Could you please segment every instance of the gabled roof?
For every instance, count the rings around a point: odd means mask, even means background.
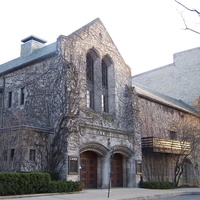
[[[39,49],[35,51],[31,54],[28,56],[24,57],[20,57],[0,65],[0,75],[2,74],[9,73],[9,72],[20,68],[32,62],[39,60],[56,53],[57,51],[57,42],[50,44]],[[105,27],[99,18],[96,18],[96,19],[90,22],[84,26],[72,33],[67,36],[61,35],[64,37],[70,37],[76,34],[78,34],[85,30],[88,27],[92,26],[96,23],[97,23],[101,24],[104,28],[104,29],[110,38],[110,41],[115,45],[116,49],[120,55],[121,55]],[[23,40],[26,41],[27,37]],[[34,36],[30,36],[35,38],[37,38]]]
[[[20,57],[5,63],[1,65],[0,66],[0,75],[5,73],[9,73],[9,72],[19,68],[32,62],[37,60],[42,59],[45,57],[54,53],[56,53],[57,49],[57,42],[50,44],[39,49],[35,51],[31,54],[28,56],[24,57]]]
[[[196,115],[197,115],[195,111],[192,107],[181,100],[178,100],[169,96],[159,93],[141,85],[137,84],[136,85],[132,87],[134,87],[138,95],[142,97],[158,103],[174,108],[191,114]]]

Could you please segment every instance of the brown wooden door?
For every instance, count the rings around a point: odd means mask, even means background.
[[[81,163],[80,178],[84,183],[84,187],[87,188],[97,188],[97,154],[91,151],[86,151],[88,152],[85,152],[80,155]]]
[[[118,154],[114,154],[114,157],[112,163],[112,179],[110,180],[112,180],[111,184],[112,182],[111,186],[114,187],[123,187],[123,161],[122,163],[123,159],[122,155]]]

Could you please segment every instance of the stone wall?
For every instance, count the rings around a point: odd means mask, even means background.
[[[185,166],[189,166],[189,169],[184,168],[184,172],[180,182],[182,184],[197,184],[200,178],[198,175],[200,171],[195,166],[200,164],[200,161],[198,156],[199,152],[199,143],[198,136],[200,129],[200,120],[198,116],[193,113],[189,113],[182,110],[171,107],[143,97],[139,96],[138,98],[139,120],[141,123],[141,138],[149,137],[153,137],[162,139],[166,139],[168,141],[172,140],[181,142],[184,144],[190,141],[192,152],[187,155],[186,157],[182,157],[169,146],[167,147],[169,148],[168,152],[164,152],[167,150],[155,150],[155,152],[147,148],[143,148],[142,154],[143,170],[144,180],[153,181],[169,181],[173,182],[174,174],[174,167],[176,162],[184,158]],[[160,144],[162,149],[164,144]],[[185,170],[189,170],[188,175]],[[184,151],[184,148],[179,151]]]
[[[140,150],[135,156],[135,145],[134,147],[135,134],[133,128],[128,127],[128,121],[133,117],[132,112],[126,112],[131,109],[131,104],[126,102],[131,102],[131,97],[126,95],[126,86],[131,86],[131,71],[124,61],[105,28],[99,19],[98,19],[68,36],[60,36],[57,40],[56,44],[57,48],[56,54],[44,57],[41,59],[22,64],[19,68],[8,73],[4,76],[5,80],[3,119],[3,127],[9,127],[23,125],[29,126],[36,129],[38,128],[46,130],[53,134],[49,136],[52,142],[50,150],[52,154],[49,154],[47,167],[53,165],[52,170],[60,170],[63,179],[74,180],[80,180],[79,174],[68,174],[68,156],[74,156],[79,159],[80,153],[91,150],[97,152],[100,160],[104,169],[102,180],[102,184],[98,187],[107,187],[108,182],[107,179],[109,171],[109,160],[110,150],[114,148],[116,152],[124,156],[123,160],[124,172],[124,186],[132,187],[136,185],[135,164],[135,159],[141,159]],[[108,57],[111,64],[109,80],[110,87],[109,90],[109,97],[112,101],[109,102],[112,112],[110,113],[88,109],[86,102],[86,54],[91,49],[96,51],[98,55],[97,69],[101,74],[101,60]],[[25,87],[25,100],[23,105],[20,105],[20,89]],[[12,106],[8,109],[8,94],[12,90]],[[99,104],[99,108],[101,108],[101,96],[97,96]],[[18,59],[19,63],[30,58],[23,58]],[[101,94],[101,89],[96,88],[95,92]],[[32,54],[40,54],[38,50]],[[101,76],[97,75],[98,78],[101,82]],[[9,63],[4,66],[9,67]],[[90,149],[92,145],[95,149]],[[49,48],[43,47],[47,50]]]
[[[200,86],[199,82],[200,70],[200,48],[193,48],[195,49],[188,50],[174,54],[174,61],[172,64],[161,67],[132,77],[132,83],[135,85],[139,84],[152,89],[156,91],[183,101],[192,106],[193,106],[195,99],[199,98],[200,94]]]

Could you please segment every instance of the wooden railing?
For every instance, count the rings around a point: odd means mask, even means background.
[[[155,137],[146,137],[142,138],[142,149],[145,150],[150,150],[154,152],[170,153],[175,154],[187,154],[190,150],[190,143],[188,142],[182,142],[180,141],[167,139]]]

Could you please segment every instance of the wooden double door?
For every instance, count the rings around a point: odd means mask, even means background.
[[[114,155],[113,159],[111,163],[112,163],[112,171],[111,186],[114,187],[123,187],[123,158],[121,154],[114,154]]]
[[[86,188],[97,188],[97,154],[94,152],[90,151],[86,151],[80,155],[81,170],[80,171],[80,180],[83,181],[85,189]],[[112,162],[112,175],[111,182],[112,187],[122,187],[123,185],[123,159],[122,155],[118,154],[114,154],[114,156]]]
[[[80,177],[81,181],[83,181],[85,189],[86,188],[97,188],[97,155],[96,153],[91,151],[86,151],[88,152],[85,152],[80,155],[81,163]]]

